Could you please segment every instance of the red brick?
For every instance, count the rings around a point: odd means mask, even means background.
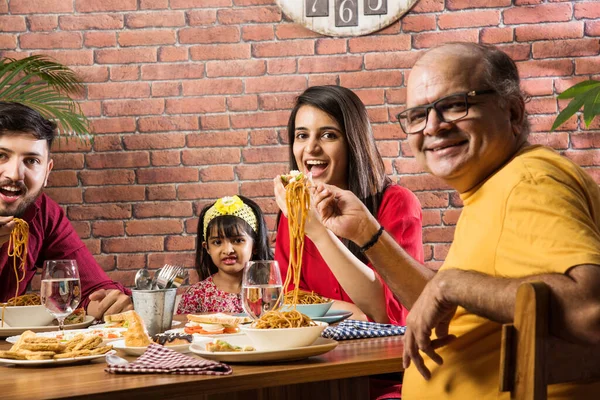
[[[139,184],[158,184],[163,183],[186,182],[198,182],[199,177],[197,168],[186,168],[180,167],[172,168],[166,167],[168,168],[159,168],[141,169],[137,171],[137,179]]]
[[[112,47],[116,46],[116,34],[113,32],[84,32],[84,43],[85,47]]]
[[[54,32],[50,33],[37,33],[23,34],[19,36],[20,46],[23,49],[46,49],[69,48],[81,48],[83,41],[81,33],[69,32]]]
[[[228,163],[226,164],[238,163],[241,161],[240,148],[229,148],[211,147],[213,148],[182,150],[182,165],[206,165]]]
[[[286,125],[289,116],[289,112],[283,111],[278,111],[268,112],[245,114],[231,115],[231,121],[232,127],[237,129],[244,128],[254,128],[277,127]]]
[[[398,124],[394,123],[386,123],[384,124],[377,124],[373,125],[373,132],[374,136],[377,140],[388,139],[405,139],[406,136]],[[394,122],[395,118],[390,121]]]
[[[75,7],[76,11],[81,12],[123,11],[132,11],[137,10],[137,0],[105,0],[101,1],[89,0],[75,0]]]
[[[145,188],[140,186],[118,186],[95,188],[86,188],[84,195],[84,199],[86,203],[124,202],[130,202],[143,201],[145,198]]]
[[[46,188],[45,193],[54,200],[60,204],[79,204],[83,203],[82,196],[82,188]]]
[[[292,58],[283,58],[281,59],[271,59],[267,60],[267,71],[268,75],[288,74],[297,73],[297,60]]]
[[[29,27],[30,32],[40,31],[51,31],[55,30],[58,26],[58,16],[54,15],[35,15],[31,16],[27,16],[27,20]]]
[[[234,170],[232,166],[208,166],[200,169],[200,178],[202,182],[221,181],[231,181],[235,179]]]
[[[452,29],[485,26],[497,26],[500,21],[500,12],[496,10],[487,10],[483,11],[466,11],[458,13],[449,13],[441,14],[438,18],[438,25],[440,29]]]
[[[387,89],[386,92],[386,101],[391,104],[405,104],[406,100],[406,88],[401,88],[397,89]]]
[[[581,76],[579,77],[556,78],[554,80],[555,89],[557,93],[561,93],[562,92],[578,83],[585,81],[588,78]],[[562,104],[566,107],[566,102]],[[560,107],[563,108],[565,107]]]
[[[150,268],[161,268],[164,264],[181,265],[194,265],[195,259],[195,253],[190,252],[184,253],[162,252],[157,254],[150,254],[148,257],[148,264]],[[197,279],[197,274],[195,270],[189,270],[190,276],[190,281],[193,279]]]
[[[196,63],[187,63],[185,64],[170,64],[148,65],[141,66],[142,80],[166,80],[179,79],[202,78],[204,75],[204,65]]]
[[[439,12],[444,10],[444,0],[421,0],[416,3],[414,7],[410,11],[410,13],[418,13],[435,12]],[[483,1],[479,0],[477,1]]]
[[[436,46],[446,42],[454,42],[459,41],[474,42],[478,42],[479,31],[474,29],[466,29],[464,30],[437,32],[428,32],[418,33],[413,36],[413,48],[428,48]]]
[[[157,45],[176,44],[176,36],[175,31],[168,29],[170,30],[152,30],[151,34],[144,30],[140,31],[123,31],[118,34],[118,43],[122,46],[140,46]]]
[[[296,99],[298,95],[294,93],[288,94],[267,94],[259,95],[259,102],[261,110],[270,110],[291,109],[294,105]]]
[[[88,249],[92,255],[100,254],[101,253],[100,240],[94,239],[86,239],[81,241],[84,243],[84,244]]]
[[[55,171],[49,175],[48,184],[49,187],[57,187],[74,186],[78,186],[78,182],[77,173],[74,171]]]
[[[562,22],[570,21],[572,17],[572,8],[571,4],[563,3],[558,4],[544,4],[528,7],[521,6],[519,7],[512,7],[503,11],[503,20],[506,25],[533,23]]]
[[[189,59],[189,52],[188,48],[180,47],[174,47],[166,46],[159,48],[158,54],[159,61],[163,62],[167,62],[186,61]]]
[[[449,196],[447,192],[417,192],[415,194],[424,209],[431,208],[441,208],[448,207],[449,203]]]
[[[54,162],[53,171],[67,169],[82,169],[84,166],[84,158],[83,154],[56,153],[51,156]]]
[[[316,54],[343,54],[347,52],[347,39],[332,39],[328,38],[326,39],[318,39],[315,44]]]
[[[398,71],[378,71],[376,72],[361,72],[340,74],[340,85],[350,88],[355,88],[389,86],[398,86],[402,84],[402,73]]]
[[[245,180],[266,179],[273,179],[276,175],[281,174],[285,174],[289,170],[289,166],[287,163],[288,159],[284,159],[286,163],[274,164],[254,164],[240,165],[235,167],[236,174],[238,175],[239,179]],[[280,150],[283,154],[285,152]]]
[[[145,237],[141,238],[137,237],[132,238],[121,238],[103,239],[102,244],[102,251],[106,253],[131,253],[153,251],[162,251],[164,248],[163,237]]]
[[[176,200],[176,189],[175,185],[158,185],[154,186],[147,186],[147,199],[151,201],[158,200]]]
[[[270,146],[269,147],[249,148],[243,149],[243,158],[247,164],[256,163],[262,163],[283,162],[288,161],[288,151],[282,151],[282,149],[279,145],[274,147]]]
[[[526,109],[529,114],[540,114],[557,113],[557,103],[556,98],[552,97],[548,97],[546,98],[532,98],[526,105]]]
[[[191,60],[214,60],[237,59],[247,59],[251,58],[251,48],[250,44],[244,43],[240,43],[238,44],[229,44],[207,45],[202,45],[192,46],[190,50]]]
[[[224,130],[230,127],[229,119],[228,115],[224,114],[222,115],[206,115],[200,116],[200,125],[201,129],[206,131],[209,130]]]
[[[528,141],[533,144],[538,144],[548,146],[558,150],[568,149],[569,145],[569,136],[568,132],[552,132],[550,133],[533,133],[528,136]]]
[[[278,92],[285,91],[289,91],[298,92],[306,89],[307,85],[306,78],[302,76],[266,76],[268,77],[252,78],[246,78],[246,93]]]
[[[124,25],[123,20],[123,16],[118,14],[96,14],[92,15],[68,15],[59,17],[59,24],[62,30],[93,30],[118,29],[122,29]]]
[[[531,132],[548,132],[552,126],[554,122],[556,117],[555,115],[551,116],[535,115],[537,116],[530,116],[529,120],[531,127]],[[577,129],[577,116],[573,116],[568,120],[564,124],[557,128],[558,131],[571,131]]]
[[[600,18],[600,5],[595,1],[587,1],[574,4],[574,14],[575,18],[580,19],[589,19]]]
[[[442,242],[450,243],[453,241],[454,233],[454,227],[447,227],[441,226],[443,227],[427,227],[423,229],[423,242],[435,242],[437,243]]]
[[[120,270],[130,270],[143,268],[147,266],[146,259],[146,255],[140,254],[141,255],[135,254],[130,254],[132,255],[126,254],[118,254],[117,257],[117,265]]]
[[[574,132],[571,136],[571,141],[573,149],[577,149],[596,148],[600,147],[600,132],[585,131],[585,132],[579,131],[581,132]]]
[[[103,108],[105,115],[110,116],[142,115],[161,114],[164,110],[164,101],[161,99],[144,99],[140,100],[124,100],[104,101]]]
[[[135,218],[162,217],[188,217],[192,216],[192,204],[189,202],[178,202],[172,201],[167,203],[161,202],[157,202],[152,203],[150,202],[140,203],[133,205]],[[196,186],[201,186],[197,184],[193,184]]]
[[[276,0],[234,0],[233,3],[234,5],[238,6],[259,5],[274,5],[276,4]]]
[[[274,37],[274,31],[273,26],[267,25],[252,25],[248,26],[242,26],[242,39],[245,41],[259,41],[272,40]]]
[[[134,132],[136,128],[134,118],[128,118],[124,117],[122,118],[110,118],[94,119],[90,121],[91,127],[92,132],[101,134],[106,133],[120,133],[122,132],[127,133]]]
[[[186,135],[188,147],[203,147],[226,146],[236,146],[243,147],[247,145],[248,141],[248,134],[244,131],[233,131],[226,134],[220,133],[207,133],[203,132],[199,133]]]
[[[310,38],[322,37],[322,35],[316,32],[310,30],[302,26],[295,23],[283,23],[276,26],[275,36],[281,40],[289,39]]]
[[[157,52],[156,48],[134,48],[128,49],[120,48],[118,49],[104,49],[96,51],[96,62],[102,64],[127,64],[132,63],[157,62]]]
[[[216,183],[202,183],[200,186],[198,183],[190,184],[180,184],[178,187],[178,199],[204,199],[208,198],[213,199],[224,196],[238,194],[238,184],[234,182],[220,182]]]
[[[202,79],[204,80],[188,81],[182,82],[183,94],[184,96],[197,95],[232,94],[241,94],[243,91],[243,83],[241,79]]]
[[[511,0],[447,0],[446,7],[450,10],[459,10],[473,8],[479,8],[488,7],[492,8],[501,7],[506,7],[511,5]]]
[[[488,44],[492,44],[512,42],[514,38],[513,28],[509,27],[505,27],[499,28],[491,27],[493,28],[483,28],[480,35],[482,43]]]
[[[440,211],[438,210],[423,210],[422,213],[422,225],[423,227],[428,226],[432,226],[441,225],[441,220]]]
[[[172,114],[206,113],[215,112],[222,112],[226,110],[225,99],[224,97],[209,97],[195,98],[187,97],[189,98],[177,99],[166,99],[166,109],[167,113]]]
[[[187,8],[205,8],[227,6],[232,6],[232,0],[171,0],[170,4],[172,9]]]
[[[564,60],[558,59],[556,60],[536,60],[521,62],[517,62],[519,73],[522,78],[548,76],[560,76],[571,75],[573,71],[573,63],[569,60]]]
[[[206,64],[206,73],[207,77],[221,77],[244,76],[251,76],[264,75],[266,71],[266,64],[264,60],[249,60],[245,61],[208,61]]]
[[[151,153],[151,166],[176,166],[180,165],[181,161],[180,152],[179,150],[170,150],[156,151],[156,150]]]
[[[81,107],[82,113],[88,117],[88,118],[95,117],[99,117],[101,114],[101,102],[99,101],[87,101],[83,102],[78,102]]]
[[[145,9],[167,9],[169,6],[169,0],[140,0],[140,9],[144,10]]]
[[[0,13],[7,14],[8,12],[8,0],[0,0]]]
[[[95,169],[114,168],[132,168],[149,166],[149,156],[147,152],[121,152],[117,153],[87,154],[86,157],[87,168]]]
[[[29,0],[11,0],[9,8],[11,14],[34,14],[57,13],[73,13],[73,0],[45,0],[41,2],[36,2]]]
[[[179,236],[168,236],[165,241],[165,247],[167,251],[176,251],[195,250],[196,246],[196,238],[191,236],[187,236],[183,237]]]
[[[305,73],[333,72],[342,71],[357,71],[362,69],[363,60],[363,56],[330,56],[326,57],[299,58],[299,73]]]
[[[88,85],[88,99],[100,99],[123,98],[142,98],[149,97],[150,93],[150,87],[149,83],[143,82],[113,83],[105,83],[99,84],[94,84]]]
[[[179,40],[181,44],[193,44],[198,43],[202,44],[223,43],[237,43],[240,39],[240,31],[238,27],[232,26],[213,26],[215,27],[199,28],[191,28],[181,29],[179,32]]]
[[[411,38],[407,35],[402,36],[367,36],[349,39],[348,42],[349,51],[353,53],[375,52],[411,50]]]
[[[253,53],[254,57],[277,57],[290,56],[313,55],[315,44],[313,40],[291,40],[293,41],[288,41],[264,43],[257,43],[253,44]]]
[[[69,152],[87,152],[91,150],[91,145],[88,140],[84,141],[77,138],[73,138],[72,136],[65,136],[62,135],[55,138],[51,150],[53,152],[62,152],[60,153]],[[72,135],[72,133],[68,134]]]
[[[197,117],[193,116],[172,116],[168,118],[162,117],[141,117],[138,122],[138,128],[140,132],[178,131],[187,130],[197,130],[199,126]],[[162,148],[179,147],[184,145],[185,139],[183,135],[166,134],[168,135],[136,135],[123,138],[127,149],[136,148],[136,144],[142,144],[150,147],[143,148]]]
[[[548,95],[553,93],[553,79],[545,79],[525,79],[521,80],[521,86],[524,91],[529,95],[533,96]]]
[[[122,170],[108,169],[99,171],[91,170],[85,170],[80,172],[79,176],[83,185],[88,186],[124,185],[135,184],[135,173],[131,170]]]
[[[153,219],[149,219],[147,220],[135,220],[126,222],[125,230],[127,234],[133,236],[165,234],[178,234],[183,232],[183,226],[181,221],[175,220]]]
[[[81,65],[91,65],[94,63],[93,56],[94,52],[91,50],[59,50],[55,51],[51,50],[44,50],[42,51],[36,51],[32,52],[32,56],[38,54],[47,56],[62,64],[70,66]]]
[[[70,68],[76,73],[78,77],[81,81],[86,83],[99,82],[104,82],[108,81],[109,76],[107,67],[93,66],[80,66]]]
[[[406,15],[401,18],[402,30],[404,32],[419,32],[435,30],[436,28],[436,20],[434,15]]]
[[[89,238],[91,234],[91,230],[90,225],[88,222],[78,222],[75,221],[71,222],[78,236],[82,239]]]
[[[308,86],[331,85],[338,85],[339,83],[338,76],[335,74],[324,74],[320,75],[309,75]]]
[[[428,190],[448,190],[453,189],[445,183],[440,179],[434,176],[427,174],[423,175],[411,175],[403,176],[399,177],[399,183],[403,186],[413,191]]]
[[[161,97],[176,96],[180,95],[181,91],[180,87],[181,85],[177,82],[152,82],[152,97]]]
[[[584,26],[584,22],[570,22],[566,23],[545,24],[540,26],[521,26],[515,28],[515,36],[517,41],[529,41],[555,39],[570,39],[583,37]]]
[[[161,12],[140,13],[130,14],[126,16],[125,25],[129,28],[164,27],[178,27],[185,26],[185,13],[181,11],[159,11]],[[155,31],[151,31],[151,35],[155,35]]]
[[[104,204],[102,205],[98,205],[90,206],[86,205],[82,206],[69,206],[67,209],[67,215],[70,220],[84,220],[107,219],[115,219],[119,220],[132,218],[131,205],[121,204]]]
[[[448,253],[450,248],[450,244],[435,244],[434,247],[434,258],[438,260],[444,260]]]
[[[591,57],[589,58],[581,58],[575,59],[575,70],[577,75],[590,74],[597,74],[600,70],[600,57]]]
[[[123,221],[96,221],[92,223],[92,227],[93,233],[95,237],[106,237],[123,236],[125,232],[124,230]]]
[[[186,12],[187,19],[189,26],[208,25],[213,25],[216,21],[216,10],[212,10],[195,10]]]
[[[579,39],[575,40],[565,40],[541,42],[533,43],[532,48],[533,58],[546,58],[565,57],[582,56],[597,55],[600,51],[600,42],[596,39]]]
[[[27,30],[25,19],[25,17],[21,16],[4,16],[0,15],[0,25],[3,32],[22,32]]]
[[[411,68],[422,53],[421,51],[409,51],[407,52],[377,53],[372,53],[364,55],[364,62],[366,70],[391,69],[407,69]],[[390,85],[394,85],[391,82]]]
[[[281,9],[278,7],[267,7],[264,6],[260,7],[250,7],[242,8],[222,9],[217,11],[217,18],[220,24],[239,24],[256,23],[279,22],[282,17]]]
[[[500,49],[500,50],[504,52],[512,59],[516,62],[530,59],[531,49],[531,44],[500,44],[496,46]]]
[[[97,152],[118,151],[122,150],[122,146],[119,135],[104,135],[95,137],[93,148]]]
[[[240,190],[240,194],[250,198],[269,196],[273,196],[273,186],[272,179],[268,179],[268,180],[256,182],[242,182]]]
[[[110,79],[113,81],[124,81],[139,80],[140,74],[139,65],[119,65],[110,67]]]

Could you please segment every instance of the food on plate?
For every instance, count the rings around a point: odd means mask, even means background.
[[[187,315],[188,321],[184,328],[184,332],[188,334],[195,334],[195,333],[204,335],[217,334],[229,334],[239,332],[239,324],[240,324],[252,321],[249,317],[238,317],[222,313],[217,313],[213,314],[196,315],[192,314]]]
[[[180,345],[191,344],[193,340],[193,336],[191,334],[173,333],[160,333],[153,336],[153,340],[154,342],[164,346],[175,346]]]
[[[130,310],[122,313],[105,316],[104,318],[107,327],[114,327],[116,325],[128,328],[123,334],[125,345],[131,347],[146,347],[152,343],[152,342],[147,332],[144,322],[138,313],[133,310]]]
[[[57,338],[53,338],[38,336],[33,331],[25,331],[20,337],[18,341],[7,351],[0,351],[0,358],[14,359],[19,360],[43,360],[69,358],[84,356],[104,354],[113,348],[111,345],[102,346],[102,338],[95,336],[87,336],[83,334],[78,335],[64,344]]]
[[[279,308],[269,311],[253,322],[251,327],[259,329],[294,328],[312,326],[316,325],[310,318],[296,310],[296,305],[299,304],[300,280],[305,234],[305,223],[310,211],[310,194],[309,189],[312,184],[311,177],[293,170],[289,175],[281,177],[286,189],[286,203],[290,242],[290,254],[287,274],[280,297],[286,292],[291,282],[295,283],[294,288],[291,292],[289,304],[293,305],[291,311],[280,311]]]
[[[328,298],[323,297],[312,291],[310,292],[302,290],[298,290],[297,299],[297,304],[317,304],[326,303],[332,300]],[[294,291],[288,291],[284,296],[284,304],[292,304],[293,300]]]
[[[70,325],[77,324],[84,322],[85,320],[86,313],[84,308],[80,307],[75,310],[69,315],[65,318],[64,324],[66,325]]]
[[[246,346],[242,347],[231,344],[223,340],[216,339],[212,342],[210,342],[205,345],[206,351],[213,352],[240,352],[255,351],[255,348],[251,346]]]
[[[4,310],[9,305],[16,305],[17,299],[23,296],[19,296],[19,283],[25,278],[27,255],[27,247],[29,235],[29,226],[27,222],[19,218],[14,218],[15,225],[10,234],[7,253],[9,257],[13,257],[13,268],[16,278],[16,290],[15,297],[11,298],[8,302],[3,304],[2,309],[2,320],[0,326],[4,326]]]
[[[24,306],[37,305],[41,305],[41,298],[38,294],[34,294],[30,293],[31,294],[27,294],[11,298],[4,304],[7,306]]]
[[[105,327],[110,328],[128,328],[129,324],[128,323],[127,315],[129,315],[126,312],[122,313],[109,315],[105,315],[104,318],[105,323]]]

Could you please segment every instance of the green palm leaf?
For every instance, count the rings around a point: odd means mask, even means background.
[[[33,108],[45,117],[57,123],[57,131],[59,138],[62,134],[67,138],[74,136],[83,141],[94,140],[89,130],[89,122],[83,113],[80,106],[69,96],[81,91],[84,87],[74,71],[65,66],[40,55],[35,55],[18,60],[10,58],[0,59],[0,101],[13,102],[18,102]]]
[[[595,117],[600,114],[600,81],[588,80],[577,84],[566,90],[558,96],[558,99],[564,99],[573,98],[565,109],[560,112],[555,121],[551,129],[552,132],[571,117],[583,107],[583,116],[585,125],[588,128]]]

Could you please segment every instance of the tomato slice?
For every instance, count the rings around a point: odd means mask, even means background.
[[[220,334],[224,333],[225,329],[218,330],[214,331],[206,331],[199,326],[189,327],[186,326],[183,331],[188,334],[193,334],[195,333],[208,335],[209,334]]]

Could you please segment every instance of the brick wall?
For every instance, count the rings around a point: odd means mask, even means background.
[[[533,129],[532,142],[547,144],[564,152],[600,180],[600,125],[597,121],[591,130],[582,130],[582,123],[574,117],[555,133],[547,133],[562,103],[555,96],[574,83],[600,74],[600,1],[515,0],[421,0],[404,18],[377,34],[353,38],[331,38],[318,35],[286,20],[273,0],[0,0],[0,54],[9,58],[44,53],[75,69],[87,84],[80,101],[97,137],[93,146],[83,146],[71,141],[54,150],[55,166],[47,192],[65,208],[74,225],[101,265],[114,278],[130,285],[136,268],[158,268],[166,262],[193,266],[197,217],[202,206],[220,196],[239,193],[255,199],[268,214],[269,225],[273,228],[276,206],[272,197],[272,177],[287,170],[285,126],[294,97],[310,85],[339,84],[354,89],[367,105],[388,173],[418,195],[423,207],[425,256],[431,266],[439,267],[447,252],[460,211],[459,196],[440,181],[425,174],[412,159],[402,131],[393,120],[405,101],[405,77],[419,51],[445,41],[463,40],[497,44],[517,61],[526,91],[533,97],[527,106]]]

